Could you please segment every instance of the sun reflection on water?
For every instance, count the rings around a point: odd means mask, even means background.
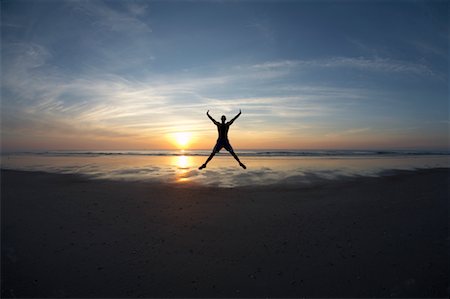
[[[188,156],[179,156],[178,155],[176,164],[178,169],[188,169],[190,166],[189,160],[190,160]]]
[[[187,176],[192,165],[191,157],[182,155],[174,157],[174,159],[173,163],[176,167],[176,181],[179,182],[186,182],[190,180]]]
[[[94,178],[107,179],[168,182],[184,186],[194,184],[226,187],[274,184],[278,182],[284,184],[301,184],[323,178],[327,179],[348,176],[375,176],[391,170],[412,170],[420,168],[449,168],[448,155],[440,156],[415,156],[351,157],[261,157],[243,156],[242,160],[248,166],[245,171],[239,167],[234,159],[227,155],[215,157],[204,171],[196,170],[206,160],[205,156],[190,156],[187,152],[179,151],[176,156],[119,155],[53,155],[31,154],[16,154],[2,155],[1,164],[2,169],[7,169],[31,171],[42,171],[54,173],[79,174]]]

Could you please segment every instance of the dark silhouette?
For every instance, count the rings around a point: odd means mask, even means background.
[[[214,156],[217,153],[224,147],[239,163],[242,168],[246,169],[246,166],[240,161],[238,157],[233,150],[233,149],[229,142],[228,137],[228,132],[229,128],[234,121],[240,116],[242,110],[229,122],[225,123],[226,118],[225,115],[222,115],[221,120],[222,122],[220,123],[213,119],[209,114],[209,109],[206,114],[217,127],[218,131],[218,137],[216,145],[214,147],[212,152],[204,164],[199,167],[200,170],[206,167],[207,164]]]

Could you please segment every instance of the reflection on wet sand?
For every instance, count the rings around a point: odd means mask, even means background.
[[[176,174],[175,181],[181,183],[189,181],[189,176],[188,178],[189,171],[193,166],[192,164],[191,157],[182,155],[183,156],[179,156],[173,157],[173,161],[171,164],[176,166]]]
[[[196,170],[204,161],[205,156],[191,156],[182,154],[175,156],[145,156],[127,155],[105,156],[67,156],[21,155],[10,155],[1,161],[3,169],[8,169],[51,172],[56,173],[72,173],[86,175],[93,178],[178,183],[193,183],[197,184],[224,187],[246,186],[276,184],[288,184],[303,185],[318,180],[352,176],[377,176],[386,171],[393,170],[403,170],[423,168],[449,167],[448,156],[436,156],[356,157],[256,157],[246,156],[244,162],[248,168],[244,170],[237,166],[233,158],[228,156],[219,156],[212,160],[206,169]]]

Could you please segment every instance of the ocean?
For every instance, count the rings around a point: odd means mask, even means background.
[[[450,152],[445,151],[385,150],[245,150],[236,152],[248,169],[242,169],[230,154],[224,151],[216,155],[204,170],[197,170],[210,154],[210,150],[141,150],[139,151],[46,151],[1,153],[1,169],[36,171],[81,175],[94,179],[128,180],[167,183],[183,186],[195,184],[210,186],[231,187],[278,184],[293,186],[309,185],[327,180],[360,176],[375,176],[388,175],[396,171],[432,168],[449,168]]]

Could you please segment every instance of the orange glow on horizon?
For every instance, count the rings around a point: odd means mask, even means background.
[[[447,144],[442,143],[442,139],[437,135],[432,133],[418,137],[405,135],[401,136],[374,131],[370,133],[364,132],[352,132],[347,134],[335,135],[312,130],[308,131],[301,131],[289,134],[282,131],[271,131],[267,130],[253,131],[239,130],[237,128],[229,133],[230,142],[235,151],[254,149],[301,149],[305,150],[312,149],[436,149],[448,149]],[[120,137],[97,135],[84,135],[78,138],[71,135],[48,134],[34,135],[25,140],[19,135],[5,135],[2,144],[2,151],[41,150],[165,150],[213,150],[217,137],[216,129],[210,128],[204,131],[198,130],[194,132],[176,130],[161,134],[130,134]]]
[[[175,132],[177,133],[170,134],[169,137],[170,142],[177,148],[183,150],[188,148],[192,141],[192,134],[189,132]]]

